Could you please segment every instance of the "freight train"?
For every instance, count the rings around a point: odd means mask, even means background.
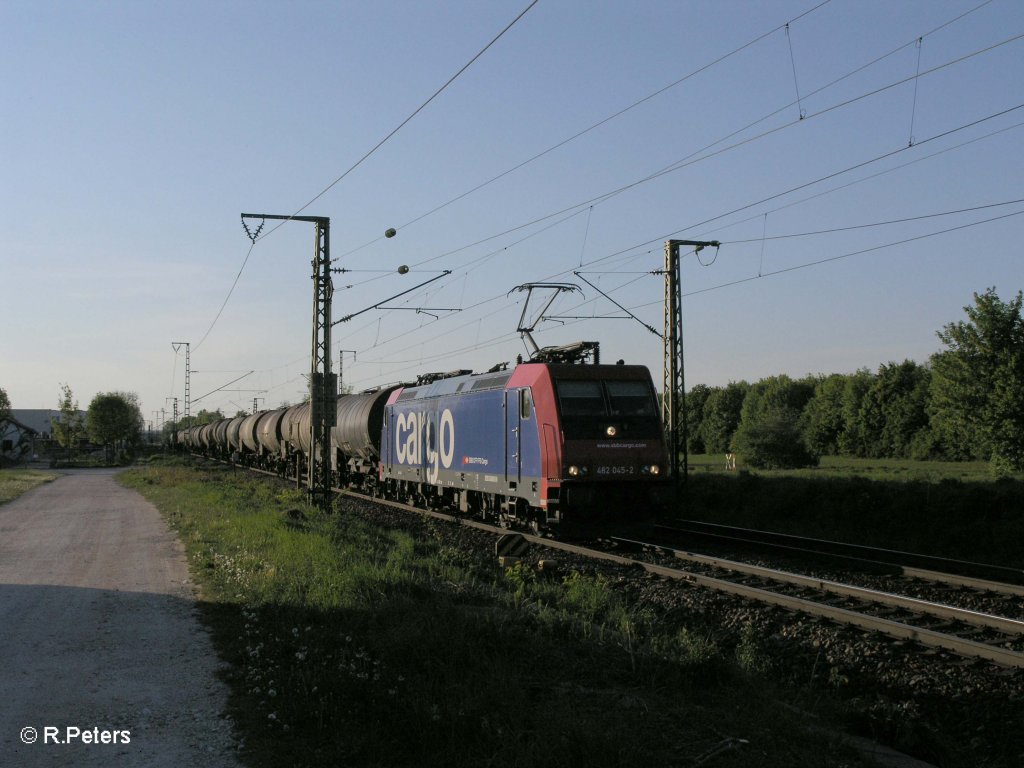
[[[668,461],[656,393],[648,369],[644,366],[526,362],[481,374],[464,371],[424,376],[413,385],[398,385],[338,397],[336,426],[331,431],[332,468],[337,485],[373,495],[538,530],[563,530],[610,521],[651,516],[669,500]],[[179,432],[179,442],[192,451],[298,478],[308,469],[311,453],[310,407],[308,403],[214,422]]]

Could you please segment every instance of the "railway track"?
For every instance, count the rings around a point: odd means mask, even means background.
[[[746,563],[653,545],[647,542],[619,538],[614,540],[629,547],[659,551],[677,559],[703,567],[702,572],[672,569],[662,573],[673,578],[683,578],[716,590],[876,632],[898,639],[914,641],[927,646],[944,649],[963,656],[985,659],[1007,667],[1024,668],[1024,655],[1012,646],[1024,646],[1024,622],[1012,618],[969,610],[945,604]],[[733,575],[728,578],[708,575],[708,570],[723,571]],[[979,635],[984,636],[984,640],[973,639]]]
[[[961,656],[983,659],[1005,667],[1024,668],[1024,653],[1005,646],[1024,643],[1024,622],[1012,619],[771,569],[677,550],[646,542],[612,537],[618,545],[654,552],[669,552],[673,558],[747,577],[744,581],[710,575],[601,549],[522,533],[523,539],[536,546],[627,566],[637,566],[652,574],[668,579],[685,582],[750,600],[828,619],[837,623],[948,651]],[[337,489],[341,493],[354,498],[472,527],[498,535],[508,533],[506,529],[439,511],[427,510]],[[887,611],[898,611],[906,616],[900,620],[883,615]],[[963,635],[985,633],[984,642]]]
[[[790,553],[803,557],[825,559],[845,565],[863,566],[868,570],[885,573],[897,573],[905,577],[1009,595],[1024,596],[1024,569],[1006,567],[931,556],[854,544],[844,543],[696,521],[685,520],[657,527],[657,532],[672,541],[701,539]]]
[[[1004,667],[1024,669],[1024,654],[1015,647],[1024,647],[1024,621],[913,598],[668,547],[663,544],[615,537],[610,540],[615,548],[639,551],[641,558],[618,552],[522,533],[522,538],[534,546],[625,566],[638,567],[653,575],[702,587],[755,602],[826,619],[836,623],[943,650],[965,657],[982,659]],[[508,529],[441,511],[423,509],[399,502],[381,499],[345,489],[333,489],[339,495],[469,527],[496,535],[509,534]],[[688,562],[688,568],[665,565],[665,559]],[[974,579],[996,592],[1000,586],[1015,587]],[[963,577],[928,571],[933,576]],[[255,470],[274,477],[281,477],[273,472]]]

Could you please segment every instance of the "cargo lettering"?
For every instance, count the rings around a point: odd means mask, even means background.
[[[449,409],[444,409],[440,415],[439,425],[435,426],[432,419],[433,414],[424,411],[399,413],[396,420],[395,435],[395,455],[397,463],[415,466],[426,465],[428,482],[437,483],[441,467],[449,469],[453,462],[455,450],[455,434],[454,417]]]

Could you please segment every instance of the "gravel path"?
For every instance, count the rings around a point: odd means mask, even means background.
[[[0,766],[236,766],[231,722],[223,717],[228,690],[217,678],[218,663],[209,639],[195,613],[195,592],[189,579],[184,551],[152,505],[115,481],[112,470],[73,471],[0,508],[0,647],[5,661],[0,667]]]

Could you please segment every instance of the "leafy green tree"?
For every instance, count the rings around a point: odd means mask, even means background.
[[[809,448],[820,455],[837,455],[839,451],[839,442],[846,425],[843,410],[844,394],[848,378],[840,374],[834,374],[816,381],[813,398],[806,405],[803,413],[804,431],[804,439]]]
[[[203,425],[217,421],[225,418],[223,412],[219,409],[211,411],[204,409],[198,412],[193,418],[193,425]]]
[[[784,375],[764,379],[751,386],[742,406],[740,423],[733,439],[733,447],[746,463],[759,468],[790,468],[818,465],[818,455],[809,449],[803,438],[802,419],[803,409],[814,395],[814,387],[810,381],[795,381]]]
[[[80,438],[84,436],[84,426],[78,408],[78,402],[74,398],[70,385],[64,384],[61,387],[61,396],[58,402],[58,408],[60,415],[59,420],[51,420],[52,433],[58,444],[67,450],[69,460]]]
[[[996,472],[1024,469],[1024,323],[1021,291],[1009,302],[1002,302],[993,286],[981,294],[974,293],[974,305],[963,307],[969,320],[949,323],[937,335],[948,348],[933,355],[931,360],[933,373],[931,390],[932,426],[949,452],[958,458],[989,458]]]
[[[930,369],[910,360],[899,363],[883,364],[862,399],[859,419],[864,450],[867,456],[883,458],[908,458],[911,454],[911,450],[919,433],[929,428],[928,406],[931,375]]]
[[[743,403],[750,386],[745,380],[738,382],[731,382],[725,387],[713,388],[705,401],[699,435],[707,453],[723,453],[729,450],[733,436],[739,424]]]
[[[705,452],[705,445],[702,433],[702,426],[705,404],[712,391],[708,385],[698,384],[689,391],[686,396],[687,426],[688,435],[687,442],[688,452],[699,454]]]
[[[9,398],[6,392],[3,388],[0,388],[0,420],[6,417],[10,414],[11,406]]]
[[[843,418],[843,429],[838,438],[839,453],[842,455],[864,457],[868,455],[867,445],[869,440],[866,428],[861,422],[861,409],[864,398],[874,383],[875,375],[866,369],[862,369],[847,376],[843,390],[842,412]]]
[[[113,448],[119,445],[133,445],[138,442],[143,422],[136,395],[132,393],[110,392],[97,394],[91,402],[86,415],[86,421],[89,434],[93,442],[104,446],[107,451],[107,460],[111,460]]]

